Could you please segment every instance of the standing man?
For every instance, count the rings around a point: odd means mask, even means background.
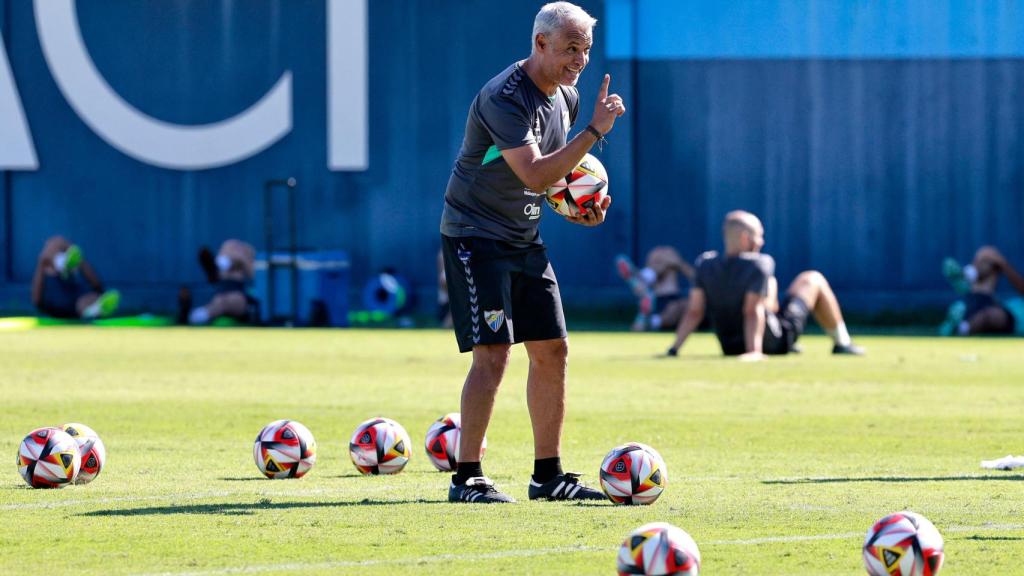
[[[675,356],[690,334],[698,327],[707,309],[724,355],[738,355],[742,361],[761,360],[766,354],[778,355],[796,351],[795,344],[804,329],[808,316],[812,314],[821,326],[834,339],[833,354],[863,355],[865,351],[851,342],[837,299],[826,278],[818,271],[803,271],[791,283],[780,306],[778,298],[778,287],[774,272],[775,263],[771,256],[760,253],[764,243],[764,227],[753,213],[737,210],[727,214],[723,226],[725,254],[721,255],[714,251],[703,253],[696,262],[696,283],[690,294],[689,307],[677,331],[676,340],[668,351],[668,356]]]
[[[473,360],[461,396],[462,429],[458,465],[449,490],[450,502],[502,503],[515,501],[497,489],[481,470],[480,449],[493,409],[495,397],[509,361],[511,344],[524,342],[530,360],[527,395],[534,437],[535,465],[529,488],[529,499],[605,499],[601,493],[580,483],[578,474],[561,471],[560,440],[564,415],[568,343],[557,281],[538,230],[545,190],[575,167],[592,146],[612,130],[616,118],[626,111],[620,96],[608,93],[610,77],[605,74],[589,124],[568,142],[568,133],[579,111],[579,95],[575,85],[589,58],[596,20],[579,7],[564,1],[544,5],[534,20],[531,56],[508,67],[484,85],[470,106],[464,141],[448,184],[440,230],[454,326],[460,352],[472,352]],[[584,214],[566,218],[577,225],[594,226],[602,223],[611,198]]]

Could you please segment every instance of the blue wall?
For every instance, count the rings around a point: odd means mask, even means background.
[[[607,70],[631,110],[614,130],[601,157],[610,171],[614,206],[607,225],[591,230],[568,225],[547,214],[542,227],[568,301],[580,301],[585,291],[604,301],[628,298],[610,264],[616,252],[640,255],[654,244],[671,243],[690,256],[719,245],[719,221],[726,210],[743,207],[763,215],[783,283],[801,268],[818,267],[832,278],[844,301],[861,308],[923,305],[947,298],[936,266],[943,255],[966,258],[980,242],[998,243],[1017,262],[1024,260],[1024,142],[1019,104],[1024,90],[1019,3],[984,3],[992,9],[972,11],[973,2],[943,2],[936,16],[908,31],[905,23],[924,6],[918,1],[870,3],[850,0],[840,12],[828,13],[829,2],[812,2],[817,11],[800,11],[784,0],[678,3],[608,0],[582,3],[599,18],[591,64],[580,83],[584,124],[601,74]],[[479,86],[510,62],[528,55],[532,19],[539,2],[370,0],[370,169],[362,173],[327,170],[324,1],[314,0],[189,1],[81,3],[78,12],[84,38],[100,71],[125,99],[152,116],[176,123],[206,123],[235,114],[264,93],[287,68],[294,74],[294,130],[281,141],[251,159],[218,169],[184,172],[147,166],[111,148],[76,117],[48,72],[36,34],[31,2],[0,0],[0,28],[39,156],[39,171],[0,172],[0,309],[23,308],[36,255],[46,237],[59,231],[80,243],[109,283],[125,289],[128,307],[169,308],[177,285],[202,281],[193,260],[196,248],[234,235],[262,245],[262,182],[289,175],[299,179],[298,239],[302,247],[346,249],[351,255],[356,283],[385,266],[396,266],[421,287],[427,305],[432,299],[438,221],[445,184],[462,136],[467,108]],[[947,42],[915,41],[945,23]],[[851,32],[830,43],[800,44],[809,29],[824,39]]]

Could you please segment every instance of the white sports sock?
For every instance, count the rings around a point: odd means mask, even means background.
[[[189,324],[205,324],[209,321],[210,317],[208,312],[205,307],[197,307],[190,312],[189,319]]]
[[[228,256],[224,255],[218,255],[215,259],[216,267],[222,272],[227,272],[231,267],[231,260]]]
[[[978,278],[978,273],[976,267],[970,264],[964,266],[962,270],[964,277],[968,282],[973,284]]]
[[[94,319],[99,317],[101,312],[101,298],[97,298],[95,301],[85,308],[81,314],[82,319]]]
[[[969,323],[965,320],[966,321],[961,321],[957,328],[957,334],[961,336],[965,336],[969,335],[970,327]]]
[[[56,270],[60,273],[64,273],[67,257],[66,252],[60,252],[53,257],[53,265]]]
[[[827,333],[831,336],[834,341],[834,343],[840,346],[849,346],[851,343],[851,339],[847,330],[847,328],[844,322],[839,322],[835,328],[831,330],[827,330]]]
[[[638,275],[641,280],[645,283],[649,285],[653,285],[657,277],[657,273],[653,269],[649,267],[645,267],[639,271]]]

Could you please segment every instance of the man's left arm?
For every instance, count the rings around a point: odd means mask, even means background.
[[[685,314],[678,327],[676,337],[674,342],[667,352],[667,356],[677,356],[679,350],[685,342],[688,337],[698,328],[704,317],[706,305],[704,290],[698,287],[694,287],[691,291],[687,309]]]
[[[743,312],[744,334],[746,353],[738,357],[743,361],[755,361],[763,358],[763,339],[766,322],[766,314],[763,296],[759,293],[753,292],[746,292],[744,299]]]

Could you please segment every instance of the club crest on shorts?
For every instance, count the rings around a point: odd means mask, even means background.
[[[493,332],[497,332],[503,323],[504,321],[504,310],[484,310],[484,319]]]

